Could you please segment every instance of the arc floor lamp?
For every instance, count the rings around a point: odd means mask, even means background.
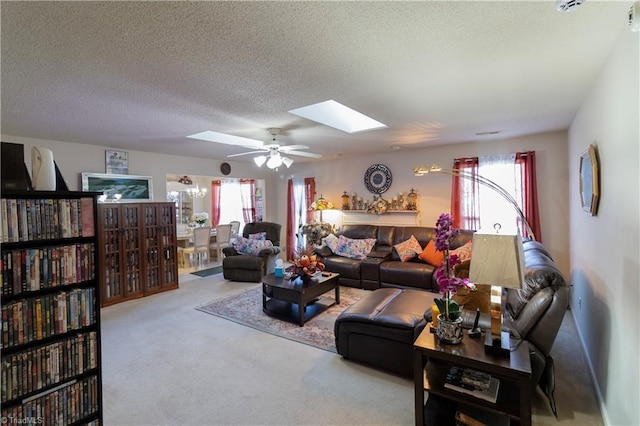
[[[504,311],[504,306],[502,294],[502,287],[514,288],[519,289],[524,285],[524,256],[522,242],[520,234],[512,235],[499,233],[499,223],[495,227],[495,233],[488,233],[476,232],[473,237],[469,280],[476,284],[491,284],[491,291],[489,311],[491,318],[491,330],[486,331],[485,352],[500,356],[509,357],[510,351],[510,340],[508,332],[502,332],[502,315]],[[483,185],[495,191],[511,204],[517,213],[530,238],[536,240],[533,231],[520,207],[512,195],[496,183],[480,175],[457,169],[443,169],[436,164],[429,167],[423,166],[414,168],[414,175],[421,176],[431,173],[442,173],[452,176],[457,176]]]

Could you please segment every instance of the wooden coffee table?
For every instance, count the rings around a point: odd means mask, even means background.
[[[325,273],[325,275],[320,275],[303,282],[299,277],[294,280],[277,277],[273,274],[268,274],[262,278],[263,296],[263,310],[267,315],[296,323],[302,327],[306,321],[326,310],[332,305],[340,303],[339,284],[339,273]],[[332,290],[335,290],[335,298],[331,299],[321,296]]]

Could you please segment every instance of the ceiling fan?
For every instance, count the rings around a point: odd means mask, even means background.
[[[280,132],[280,128],[271,128],[267,129],[272,136],[273,143],[264,145],[262,141],[234,136],[210,131],[199,133],[187,137],[234,145],[238,145],[253,149],[255,150],[242,153],[228,155],[229,158],[234,157],[253,154],[263,154],[254,157],[254,161],[259,168],[266,163],[267,167],[274,169],[279,168],[283,163],[288,169],[294,160],[281,154],[294,155],[312,158],[321,158],[320,154],[298,151],[309,148],[304,145],[279,145],[276,141],[276,137]]]

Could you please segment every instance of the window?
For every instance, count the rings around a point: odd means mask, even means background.
[[[479,219],[480,229],[493,229],[495,223],[500,224],[502,230],[509,233],[515,233],[519,228],[521,233],[519,217],[513,206],[498,193],[489,187],[480,185],[478,201],[480,214]],[[524,210],[522,195],[521,165],[515,162],[515,154],[502,157],[481,157],[479,161],[478,174],[490,180],[506,190],[516,201],[520,209]]]
[[[227,224],[233,221],[241,221],[240,229],[244,229],[245,222],[243,216],[243,209],[240,180],[225,180],[227,179],[221,181],[220,196],[220,224]]]
[[[295,251],[300,249],[306,247],[306,242],[302,239],[297,238],[298,230],[300,226],[309,222],[313,216],[313,212],[309,212],[308,208],[311,204],[315,196],[315,178],[305,178],[303,179],[289,179],[287,191],[287,213],[286,258],[289,260],[294,259]]]
[[[452,213],[454,217],[454,226],[466,229],[481,230],[490,230],[494,228],[494,224],[498,223],[504,232],[515,233],[518,229],[522,236],[534,236],[540,242],[540,229],[537,202],[535,168],[535,152],[531,151],[502,156],[463,158],[454,160],[454,169],[462,170],[467,174],[480,176],[494,183],[506,191],[515,201],[519,208],[523,211],[528,223],[531,227],[534,235],[530,235],[512,204],[492,188],[479,184],[470,179],[459,178],[453,177],[452,200]]]

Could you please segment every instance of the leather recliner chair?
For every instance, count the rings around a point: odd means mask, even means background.
[[[550,255],[541,243],[534,241],[525,241],[523,245],[525,266],[525,282],[522,289],[507,289],[506,303],[507,308],[503,318],[503,330],[509,331],[511,335],[521,339],[529,345],[532,374],[532,383],[538,385],[547,397],[554,413],[557,417],[554,395],[555,385],[554,363],[550,352],[569,304],[569,288]],[[472,328],[476,312],[463,310],[463,327]],[[490,318],[488,314],[481,314],[479,324],[482,329],[490,329]]]
[[[255,282],[260,282],[264,275],[274,272],[276,260],[281,250],[279,246],[280,242],[281,225],[277,223],[267,222],[252,222],[245,225],[243,231],[243,237],[248,238],[250,234],[262,232],[266,232],[266,239],[273,243],[273,247],[264,248],[256,255],[238,253],[233,247],[226,247],[221,250],[225,256],[223,260],[223,274],[224,278],[232,281]]]

